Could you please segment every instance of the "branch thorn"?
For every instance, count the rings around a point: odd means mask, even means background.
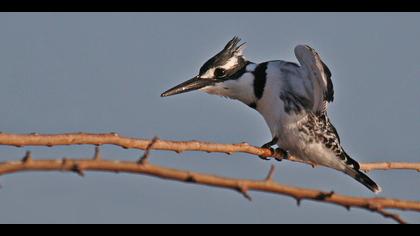
[[[301,204],[302,199],[298,198],[295,198],[297,206],[299,207]]]
[[[192,183],[196,183],[197,181],[197,180],[193,174],[189,173],[188,174],[188,175],[186,179],[186,181]]]
[[[272,181],[275,173],[276,168],[275,170],[275,166],[276,165],[272,164],[266,178],[265,177],[265,181]]]
[[[79,164],[75,164],[73,167],[72,171],[73,171],[79,175],[79,176],[84,177],[85,175],[82,169]]]
[[[111,132],[110,135],[115,137],[119,137],[119,134],[115,132]]]
[[[320,193],[317,198],[319,200],[324,200],[328,198],[330,198],[336,193],[333,191],[326,193]]]
[[[247,188],[245,185],[241,184],[238,188],[238,190],[247,200],[252,201],[252,197],[249,194],[248,186]]]
[[[29,151],[28,150],[22,160],[22,162],[26,164],[27,163],[31,162],[32,160],[32,153]]]
[[[95,146],[94,158],[92,158],[96,161],[101,160],[100,148],[99,146]]]

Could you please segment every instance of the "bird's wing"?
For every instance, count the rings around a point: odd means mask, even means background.
[[[331,72],[325,64],[321,59],[318,53],[313,49],[307,45],[297,45],[294,51],[297,58],[302,68],[305,72],[306,76],[311,82],[313,89],[313,107],[312,112],[318,115],[322,114],[327,111],[327,106],[328,102],[332,102],[334,98],[334,94],[333,85],[331,78]]]

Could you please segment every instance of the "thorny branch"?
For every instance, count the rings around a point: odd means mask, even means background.
[[[119,146],[126,149],[135,149],[148,150],[159,150],[174,151],[178,153],[189,151],[193,151],[216,152],[230,154],[239,152],[259,156],[271,157],[274,153],[269,149],[256,147],[246,143],[232,144],[225,144],[196,141],[180,141],[156,140],[150,148],[149,146],[152,140],[144,139],[132,138],[121,136],[115,133],[100,134],[80,133],[58,134],[45,135],[37,134],[14,134],[0,133],[0,145],[5,145],[18,147],[31,146],[46,146],[48,147],[66,145],[96,145],[98,146],[106,144]],[[377,163],[361,163],[361,169],[365,171],[382,170],[411,170],[420,171],[420,163],[398,162],[379,162]],[[297,162],[303,162],[291,156],[286,160]],[[313,163],[305,163],[311,165]]]
[[[93,134],[81,133],[50,135],[28,134],[8,134],[0,133],[0,145],[6,145],[19,147],[28,146],[45,146],[49,147],[63,145],[96,145],[94,158],[82,159],[34,160],[30,152],[26,153],[25,157],[20,161],[0,162],[0,175],[26,171],[70,171],[84,177],[84,171],[97,171],[117,173],[121,172],[147,175],[165,179],[235,190],[243,195],[246,199],[252,200],[249,191],[257,191],[277,194],[292,197],[300,204],[302,200],[309,200],[338,205],[347,208],[360,208],[374,212],[400,223],[407,223],[397,214],[392,213],[387,210],[400,210],[420,212],[420,202],[407,200],[384,198],[365,198],[342,195],[334,192],[326,192],[318,190],[295,187],[278,183],[273,180],[275,169],[273,164],[265,179],[259,180],[238,179],[218,176],[195,172],[172,169],[160,166],[149,164],[150,150],[165,150],[178,152],[191,151],[220,152],[230,154],[237,152],[247,153],[258,156],[270,156],[274,154],[268,149],[255,147],[245,143],[235,144],[223,144],[194,141],[185,142],[161,140],[156,137],[151,140],[123,137],[114,133],[106,134]],[[105,144],[116,145],[125,148],[140,149],[145,151],[142,157],[136,162],[102,160],[99,147]],[[367,163],[361,164],[363,171],[377,170],[403,169],[420,171],[420,163],[384,162],[382,163]],[[299,161],[291,156],[288,160]]]
[[[405,223],[399,216],[385,211],[385,209],[393,209],[420,212],[420,202],[396,199],[384,198],[371,198],[355,197],[338,194],[331,192],[325,192],[317,190],[295,187],[282,184],[276,182],[272,179],[274,172],[274,167],[272,166],[266,178],[262,180],[252,180],[231,178],[195,172],[173,169],[151,164],[143,165],[136,162],[103,160],[93,158],[83,159],[62,159],[48,160],[44,159],[40,160],[28,159],[27,157],[32,155],[28,154],[20,161],[10,161],[0,163],[0,175],[10,174],[18,172],[31,171],[66,171],[73,172],[82,176],[85,171],[97,171],[117,173],[123,172],[127,173],[140,174],[157,177],[164,179],[196,184],[231,189],[237,191],[250,201],[251,199],[249,191],[256,191],[279,194],[291,197],[297,200],[298,204],[303,200],[309,200],[322,202],[342,206],[348,209],[354,207],[368,210],[390,218],[400,223]]]

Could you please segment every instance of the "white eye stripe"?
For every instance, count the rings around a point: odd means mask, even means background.
[[[237,57],[232,57],[223,65],[218,67],[214,67],[209,69],[203,74],[199,77],[204,78],[214,78],[215,76],[215,70],[218,68],[223,68],[221,69],[229,70],[236,67],[239,63],[239,61]]]
[[[234,57],[230,58],[227,62],[227,63],[222,66],[221,67],[225,69],[230,69],[235,67],[238,63],[238,58]]]
[[[205,72],[207,73],[205,73],[199,77],[203,78],[213,78],[214,76],[214,74],[215,68],[210,68],[210,69]]]

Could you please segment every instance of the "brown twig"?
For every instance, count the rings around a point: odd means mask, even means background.
[[[29,151],[27,151],[25,155],[22,159],[22,160],[23,163],[27,163],[31,161],[32,161],[32,153]]]
[[[400,223],[405,223],[400,216],[385,211],[385,209],[393,209],[420,212],[420,202],[396,199],[382,198],[371,198],[355,197],[337,194],[333,192],[326,192],[310,189],[294,187],[278,183],[272,180],[272,176],[275,168],[271,167],[268,177],[262,180],[253,180],[230,178],[194,172],[173,169],[150,164],[146,165],[140,165],[136,162],[118,161],[113,161],[97,159],[75,159],[53,160],[35,160],[31,159],[31,161],[13,161],[0,163],[0,175],[26,171],[68,171],[75,172],[83,176],[84,171],[98,171],[118,173],[121,172],[147,175],[165,179],[183,182],[230,189],[238,191],[250,201],[249,191],[257,191],[277,194],[292,197],[300,202],[303,200],[309,200],[338,205],[349,209],[352,207],[364,209],[375,212],[384,216],[392,219]]]
[[[144,153],[137,163],[140,164],[144,164],[142,165],[146,164],[150,154],[150,150],[153,148],[154,144],[158,141],[158,137],[154,137],[150,142],[146,148]]]
[[[377,163],[361,163],[361,169],[362,169],[367,172],[369,171],[378,170],[414,170],[420,172],[420,163],[399,162],[379,162]]]
[[[393,213],[391,213],[382,209],[377,209],[373,211],[376,212],[379,214],[380,214],[386,218],[389,218],[395,221],[400,224],[407,224],[407,222],[403,219],[402,219],[400,215]]]
[[[271,166],[266,178],[264,179],[267,181],[272,181],[275,173],[275,165],[271,165]]]
[[[95,150],[93,159],[96,160],[100,160],[101,159],[100,148],[99,146],[95,146]]]
[[[0,133],[0,145],[6,145],[18,147],[31,146],[48,146],[48,147],[64,145],[102,145],[107,144],[119,146],[125,148],[146,150],[152,140],[124,137],[115,133],[101,134],[77,133],[45,135],[37,134],[14,134]],[[261,148],[250,145],[246,143],[232,144],[223,144],[207,142],[193,141],[179,141],[157,140],[150,149],[172,151],[179,153],[186,151],[193,151],[216,152],[231,154],[238,152],[251,154],[257,156],[271,157],[274,153],[269,149]],[[413,170],[420,171],[420,163],[396,162],[380,162],[376,163],[361,163],[361,169],[366,171],[399,169],[400,170]],[[298,162],[302,162],[291,155],[287,160]]]

